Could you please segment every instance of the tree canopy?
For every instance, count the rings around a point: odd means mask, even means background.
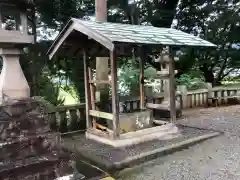
[[[239,68],[240,65],[238,61],[240,57],[240,37],[238,34],[240,31],[240,5],[239,0],[234,0],[230,1],[224,0],[160,0],[140,0],[135,4],[129,5],[127,0],[118,1],[112,0],[108,0],[108,21],[113,22],[140,24],[149,24],[158,27],[169,27],[173,26],[178,29],[193,34],[218,45],[217,50],[201,49],[194,49],[186,48],[181,50],[184,54],[180,57],[180,61],[175,64],[179,72],[175,77],[180,77],[181,75],[193,70],[201,71],[206,82],[217,84],[226,76],[235,70]],[[45,56],[45,52],[52,40],[45,41],[47,38],[41,36],[42,32],[50,36],[61,30],[70,17],[83,18],[87,18],[94,16],[95,10],[94,4],[95,0],[31,0],[31,6],[28,6],[28,19],[32,28],[32,32],[35,36],[35,40],[40,39],[34,46],[30,48],[26,55],[26,59],[21,61],[27,78],[33,86],[41,74],[48,72],[48,77],[56,76],[58,77],[63,76],[70,80],[80,96],[84,91],[83,80],[79,77],[83,77],[83,71],[80,64],[79,57],[63,57],[50,61]],[[159,70],[159,64],[154,62],[153,56],[148,56],[148,63],[146,63],[146,68],[150,66]],[[122,59],[120,66],[123,65],[124,69],[129,62],[129,59]],[[34,91],[38,91],[36,87]]]
[[[236,69],[239,68],[239,64],[240,52],[238,47],[240,43],[240,37],[237,35],[240,31],[240,2],[235,0],[231,2],[223,0],[193,1],[188,2],[183,0],[181,4],[179,5],[176,17],[178,21],[176,28],[195,35],[197,35],[204,39],[206,39],[218,45],[218,48],[215,50],[209,50],[205,49],[201,50],[188,50],[185,58],[183,57],[183,61],[180,61],[179,68],[183,72],[188,68],[196,67],[203,72],[206,81],[214,84],[218,84],[223,78]],[[188,62],[192,61],[192,63]]]

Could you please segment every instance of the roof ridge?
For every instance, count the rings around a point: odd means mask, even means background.
[[[96,20],[89,20],[76,18],[72,18],[77,20],[79,21],[90,22],[102,24],[105,23],[109,24],[113,24],[120,25],[118,24],[123,25],[131,26],[144,27],[148,27],[160,29],[175,29],[173,28],[159,27],[154,26],[150,25],[145,25],[139,24],[141,25],[131,24],[116,22],[110,22],[106,21],[108,22]]]

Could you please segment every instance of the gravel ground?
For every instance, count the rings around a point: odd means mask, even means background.
[[[215,108],[187,110],[184,114],[185,118],[179,121],[180,124],[190,125],[192,126],[204,128],[211,128],[215,130],[223,131],[224,135],[208,140],[197,145],[193,146],[188,149],[163,157],[154,160],[129,170],[127,170],[121,173],[119,180],[239,180],[240,178],[240,105],[234,106]]]

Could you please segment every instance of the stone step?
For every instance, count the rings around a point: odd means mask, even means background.
[[[172,136],[173,137],[175,137],[177,133],[179,133],[177,126],[174,124],[168,123],[168,124],[145,129],[136,131],[134,132],[130,132],[123,134],[120,135],[119,139],[114,139],[114,140],[109,138],[101,137],[90,132],[91,131],[86,132],[86,137],[89,139],[91,139],[101,143],[109,145],[113,147],[125,147],[135,145],[146,142],[154,140],[163,140]]]

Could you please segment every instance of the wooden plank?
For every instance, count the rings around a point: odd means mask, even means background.
[[[170,78],[170,75],[158,75],[154,78],[157,79],[161,79],[159,80],[168,79]]]
[[[113,131],[110,129],[100,124],[96,123],[96,127],[101,130],[107,132],[111,134],[113,134]]]
[[[226,99],[236,98],[240,97],[240,96],[228,96],[224,97],[209,97],[206,99],[214,100],[218,100],[228,98]]]
[[[111,84],[111,81],[107,80],[108,81],[104,80],[90,80],[90,83],[93,84]]]
[[[108,131],[104,131],[97,129],[95,129],[91,128],[93,129],[89,129],[88,128],[87,133],[96,135],[100,137],[103,137],[108,139],[108,138],[112,139],[113,135],[113,131],[112,133],[106,132]]]
[[[85,48],[83,51],[84,70],[84,76],[85,92],[85,97],[86,113],[86,123],[87,129],[88,129],[92,128],[92,124],[91,119],[89,114],[90,106],[90,94],[89,90],[90,90],[89,84],[88,67],[89,66],[87,60],[87,54]]]
[[[113,117],[114,115],[110,113],[107,113],[99,111],[94,110],[90,110],[89,113],[91,116],[101,118],[112,120],[115,119]]]
[[[146,106],[148,109],[157,109],[161,110],[162,109],[167,110],[171,110],[171,109],[166,107],[165,105],[161,104],[147,103]]]
[[[167,47],[169,48],[169,71],[170,77],[169,81],[170,95],[170,108],[171,122],[176,122],[176,102],[175,98],[176,94],[175,85],[175,79],[174,62],[172,52],[172,51],[171,47]]]
[[[114,50],[110,52],[111,71],[111,78],[112,96],[112,103],[113,121],[113,129],[114,135],[113,133],[114,138],[119,138],[120,134],[120,130],[119,113],[119,101],[117,95],[118,97],[117,88],[117,65],[116,61],[117,61],[116,55],[116,51],[114,48]]]

